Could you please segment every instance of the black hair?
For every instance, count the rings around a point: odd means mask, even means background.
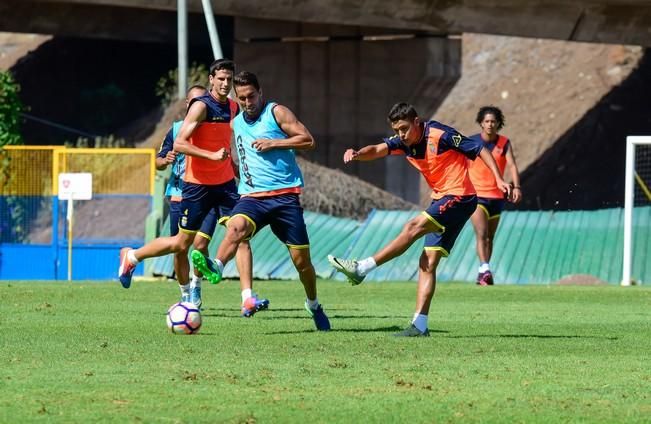
[[[230,71],[234,73],[235,71],[235,64],[232,60],[223,58],[214,61],[210,66],[210,75],[215,76],[216,72],[220,70],[226,70]]]
[[[251,72],[245,71],[241,71],[234,77],[233,82],[234,86],[243,86],[252,85],[258,91],[260,90],[260,86],[256,75]]]
[[[393,123],[400,120],[408,120],[412,121],[419,116],[418,115],[414,107],[406,102],[400,102],[393,105],[388,114],[387,119],[389,123]]]
[[[501,110],[497,107],[491,105],[489,106],[484,106],[480,108],[477,114],[476,121],[480,126],[486,116],[484,115],[490,114],[494,115],[497,123],[497,131],[501,130],[505,124],[504,116]]]

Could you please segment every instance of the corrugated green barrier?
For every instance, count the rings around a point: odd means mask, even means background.
[[[547,284],[573,274],[589,274],[610,283],[618,284],[621,279],[622,257],[623,209],[605,209],[594,211],[553,212],[549,211],[511,211],[503,213],[494,246],[491,264],[497,284]],[[306,212],[305,217],[311,241],[311,253],[318,277],[343,280],[342,276],[333,272],[326,259],[327,254],[355,258],[368,257],[396,236],[407,221],[419,213],[412,211],[384,211],[376,210],[362,223],[353,220]],[[254,256],[254,277],[260,279],[296,279],[297,275],[290,260],[286,249],[266,227],[252,241]],[[441,260],[438,271],[438,281],[475,281],[478,263],[472,226],[468,223],[460,235],[450,256]],[[633,277],[639,281],[651,283],[651,207],[639,207],[634,210],[634,238]],[[366,281],[416,280],[418,260],[422,250],[422,241],[418,241],[401,256],[371,272]],[[172,275],[172,261],[170,256],[157,259],[153,267],[155,274]],[[210,247],[212,255],[223,235],[223,229],[218,229]],[[237,272],[233,262],[225,268],[225,277],[237,277]]]

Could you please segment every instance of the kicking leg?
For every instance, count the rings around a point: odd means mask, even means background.
[[[442,226],[424,214],[422,214],[406,223],[398,236],[390,242],[378,252],[370,257],[359,261],[339,258],[329,255],[328,259],[333,267],[347,276],[350,283],[354,285],[360,284],[368,273],[372,270],[405,252],[413,243],[424,235],[431,232],[439,232],[443,231]]]
[[[132,276],[136,266],[140,261],[149,258],[162,256],[171,253],[179,253],[185,250],[186,252],[192,242],[194,234],[192,234],[181,231],[175,237],[161,237],[154,240],[139,249],[122,248],[120,252],[120,264],[118,273],[121,284],[125,288],[129,288],[131,283]],[[182,277],[177,274],[177,278],[184,278]]]

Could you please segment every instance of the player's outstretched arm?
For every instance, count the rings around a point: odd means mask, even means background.
[[[486,148],[482,148],[479,154],[480,158],[484,161],[494,175],[498,188],[507,195],[507,198],[511,199],[511,192],[512,188],[510,184],[506,183],[503,179],[500,173],[496,163],[490,151]]]
[[[315,148],[315,141],[309,130],[305,127],[303,123],[299,121],[292,111],[283,105],[276,105],[273,110],[274,117],[279,126],[288,137],[281,139],[260,139],[253,141],[252,146],[259,152],[265,152],[274,149],[284,149],[307,150],[311,150]]]
[[[207,107],[202,101],[195,101],[190,107],[177,136],[174,142],[174,151],[206,159],[220,161],[227,159],[229,155],[228,149],[222,148],[215,152],[202,149],[192,144],[190,140],[195,129],[205,120],[207,113]]]
[[[522,199],[522,192],[520,178],[518,169],[513,151],[513,147],[511,143],[509,143],[509,147],[506,153],[506,158],[507,166],[510,170],[511,176],[511,180],[513,184],[513,190],[511,200],[514,203],[519,203]]]
[[[358,150],[352,149],[347,149],[344,154],[343,159],[344,163],[348,163],[352,161],[369,161],[377,159],[388,155],[389,151],[388,145],[385,143],[381,143],[373,145],[368,145]]]

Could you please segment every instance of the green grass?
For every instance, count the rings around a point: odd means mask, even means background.
[[[260,282],[255,289],[271,299],[271,309],[250,319],[239,318],[239,291],[234,281],[204,288],[205,307],[203,328],[197,336],[178,336],[167,333],[164,310],[177,299],[178,289],[169,282],[136,282],[130,290],[124,290],[116,283],[5,283],[0,283],[0,422],[159,422],[163,423],[236,422],[378,422],[650,422],[651,416],[651,292],[648,288],[531,286],[523,287],[504,286],[483,288],[465,284],[440,284],[430,318],[431,338],[397,339],[390,335],[406,326],[413,312],[416,286],[412,283],[361,284],[358,288],[332,282],[320,282],[320,299],[331,319],[333,332],[317,333],[302,306],[303,292],[298,282]]]

